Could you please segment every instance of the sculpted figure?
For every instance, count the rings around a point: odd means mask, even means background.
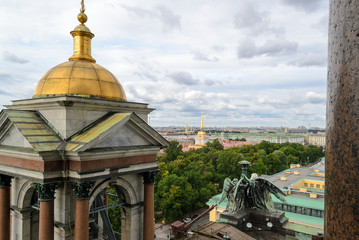
[[[285,194],[278,188],[274,185],[268,181],[262,178],[258,178],[257,174],[252,174],[251,179],[248,179],[246,175],[242,174],[239,181],[236,177],[231,181],[228,177],[224,180],[222,196],[218,204],[220,204],[226,197],[228,200],[227,207],[225,212],[234,213],[246,208],[264,209],[266,210],[275,211],[273,203],[271,199],[270,192],[283,202],[285,202]]]

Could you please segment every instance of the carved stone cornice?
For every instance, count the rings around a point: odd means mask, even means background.
[[[11,177],[6,175],[0,174],[0,188],[9,187],[11,186]]]
[[[75,199],[88,199],[90,196],[90,191],[93,186],[94,186],[94,182],[89,182],[79,183],[75,182],[71,184],[71,186],[75,195]]]
[[[54,194],[55,194],[55,190],[59,187],[59,184],[57,183],[46,183],[44,184],[36,183],[32,186],[36,189],[38,193],[38,197],[40,201],[51,201],[55,199]]]
[[[150,171],[142,173],[144,184],[154,184],[155,178],[156,175],[158,171]]]

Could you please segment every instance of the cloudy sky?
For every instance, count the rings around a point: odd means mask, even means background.
[[[324,0],[184,0],[180,1],[172,0],[85,0],[88,19],[87,25],[96,36],[92,41],[92,55],[98,63],[113,72],[121,83],[126,93],[128,101],[149,103],[151,107],[157,109],[150,115],[150,124],[154,126],[185,125],[187,120],[190,125],[199,126],[201,110],[205,116],[205,126],[278,126],[295,127],[300,125],[315,127],[325,127],[325,104],[326,96],[328,1]],[[51,1],[47,0],[0,0],[0,105],[10,104],[11,100],[31,98],[37,82],[48,69],[67,60],[72,54],[72,38],[69,33],[78,23],[76,18],[80,7],[80,0]]]

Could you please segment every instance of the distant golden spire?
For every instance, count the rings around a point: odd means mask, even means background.
[[[82,0],[81,3],[81,7],[80,12],[77,17],[80,23],[71,33],[74,39],[74,51],[73,55],[68,59],[71,61],[81,60],[93,62],[97,62],[92,58],[91,53],[91,40],[94,36],[94,35],[90,30],[84,23],[87,22],[87,15],[83,12],[85,12],[85,9],[84,0]]]
[[[188,121],[186,119],[186,125],[185,134],[189,135],[188,134]]]
[[[201,112],[201,125],[200,129],[203,130],[203,112]]]

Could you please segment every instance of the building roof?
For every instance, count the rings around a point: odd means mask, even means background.
[[[271,182],[278,187],[278,188],[283,189],[290,187],[293,183],[297,182],[302,179],[311,179],[317,181],[323,181],[325,177],[321,176],[316,176],[311,174],[316,170],[314,169],[319,169],[319,166],[316,168],[317,164],[310,167],[296,167],[284,170],[284,171],[268,176],[265,179],[269,180]],[[286,177],[285,181],[281,180],[281,177]],[[296,172],[299,174],[294,174],[294,172]]]
[[[234,227],[226,224],[220,223],[211,222],[207,222],[207,223],[191,231],[195,233],[196,234],[194,239],[208,240],[213,239],[224,239],[226,238],[222,237],[228,235],[229,239],[238,240],[253,240],[255,239],[245,233]]]
[[[37,112],[33,111],[29,111],[11,110],[6,109],[1,111],[1,124],[6,125],[7,120],[9,120],[9,127],[13,124],[20,132],[30,144],[33,149],[38,152],[51,151],[57,149],[61,145],[63,141],[59,135],[55,131]],[[7,132],[7,128],[2,128],[3,132],[0,137],[1,139]]]
[[[285,216],[289,219],[289,222],[294,222],[299,223],[303,225],[304,223],[304,225],[316,227],[323,228],[324,224],[324,218],[322,218],[311,216],[300,214],[289,212],[285,212]]]
[[[287,202],[286,204],[289,205],[301,207],[310,208],[320,210],[324,210],[324,201],[321,199],[303,198],[302,196],[294,195],[287,195],[285,198]],[[282,203],[280,200],[273,195],[271,193],[271,197],[274,203]]]
[[[84,151],[90,148],[95,147],[104,148],[101,144],[104,141],[111,141],[107,145],[113,147],[144,146],[153,146],[164,147],[170,145],[167,141],[144,121],[134,113],[111,113],[107,114],[93,123],[89,125],[68,139],[64,139],[48,121],[39,113],[35,111],[29,111],[13,110],[5,109],[0,114],[0,143],[1,147],[18,151],[28,152],[32,149],[37,152],[42,152],[59,150],[63,150],[75,152]]]
[[[122,120],[124,122],[130,117],[131,113],[118,113],[111,115],[101,119],[103,120],[93,124],[77,134],[71,137],[69,142],[67,146],[66,145],[66,150],[71,151],[76,151],[80,149],[88,143],[98,137],[102,134],[107,131],[115,125],[121,123]]]

